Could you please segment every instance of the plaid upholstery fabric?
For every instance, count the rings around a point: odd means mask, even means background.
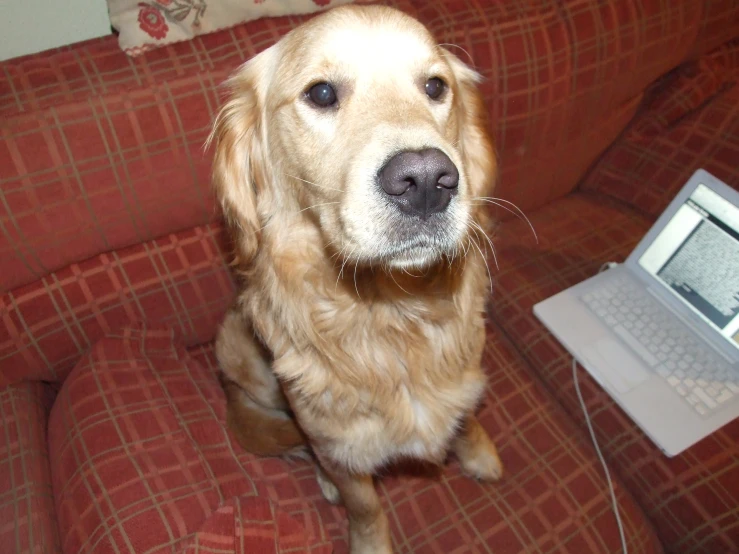
[[[0,285],[5,291],[32,282],[70,263],[213,220],[216,215],[209,189],[210,156],[201,150],[219,100],[216,87],[237,65],[272,43],[304,17],[261,20],[158,50],[132,62],[119,52],[112,37],[0,64],[5,78],[0,86],[0,113],[5,114],[0,151],[0,263],[4,268]],[[585,0],[485,3],[455,0],[436,2],[401,0],[392,4],[420,17],[443,42],[454,43],[470,52],[477,67],[487,79],[482,88],[491,111],[502,161],[498,195],[531,209],[571,190],[589,166],[631,119],[646,85],[685,57],[707,12],[702,3],[689,0],[670,2],[617,0],[607,3]],[[726,33],[739,33],[739,26],[728,26]]]
[[[53,503],[48,450],[46,436],[46,421],[55,394],[49,386],[38,382],[27,382],[0,388],[0,413],[2,424],[0,428],[0,552],[10,554],[51,554],[59,551],[59,540]]]
[[[711,0],[704,3],[697,36],[690,54],[691,58],[698,57],[719,47],[730,40],[737,38],[737,30],[739,26],[739,12],[735,0]]]
[[[295,552],[309,552],[330,554],[333,550],[328,542],[323,542],[317,545],[310,545],[310,538],[296,520],[281,512],[276,511],[273,504],[261,498],[255,497],[241,497],[229,500],[212,514],[182,552],[186,554],[222,554],[226,552],[233,552],[237,554]]]
[[[0,146],[0,179],[4,202],[0,203],[0,219],[4,231],[0,240],[0,258],[4,267],[1,285],[5,290],[43,278],[48,272],[97,254],[155,238],[167,233],[206,223],[215,217],[214,198],[210,191],[209,168],[202,151],[212,114],[218,104],[217,85],[228,76],[222,71],[92,100],[38,111],[26,116],[9,118],[4,127],[6,135]]]
[[[173,342],[173,332],[163,329],[134,328],[100,341],[80,363],[62,387],[49,419],[49,450],[53,460],[52,478],[63,551],[73,554],[84,552],[148,552],[159,549],[171,551],[212,551],[213,544],[228,540],[242,543],[242,551],[281,552],[306,544],[320,547],[303,551],[325,552],[320,536],[305,540],[305,527],[275,514],[263,501],[251,507],[249,499],[235,503],[230,499],[254,496],[258,492],[246,467],[239,463],[238,456],[224,426],[226,404],[215,374],[195,362]],[[305,506],[298,517],[309,520],[313,511]],[[231,525],[226,524],[231,511]]]
[[[527,225],[517,220],[501,225],[496,243],[501,270],[495,275],[496,287],[493,316],[550,390],[582,428],[585,424],[572,380],[570,356],[559,343],[536,319],[531,310],[534,304],[595,274],[603,263],[611,260],[622,261],[651,225],[647,219],[617,201],[593,194],[578,193],[559,200],[536,212],[528,214],[539,236],[539,244],[535,243]],[[734,421],[677,457],[666,458],[586,372],[579,371],[582,392],[604,454],[652,521],[666,551],[676,554],[734,552],[739,550],[739,421]]]
[[[621,200],[654,217],[659,215],[695,170],[702,167],[739,190],[739,174],[736,163],[739,158],[739,39],[727,44],[699,60],[682,66],[656,84],[649,94],[649,101],[640,115],[631,125],[623,137],[612,145],[608,151],[597,163],[582,185],[584,189],[601,191]]]
[[[276,520],[281,545],[307,540],[312,547],[296,551],[326,552],[329,543],[337,553],[346,552],[346,517],[342,510],[321,499],[311,463],[252,457],[233,443],[224,429],[225,401],[217,381],[211,347],[199,347],[189,355],[174,344],[168,331],[133,329],[102,340],[74,370],[61,389],[50,418],[50,455],[58,462],[51,467],[64,552],[139,552],[167,547],[177,551],[212,551],[214,541],[227,553],[241,524],[247,541],[262,540],[271,552],[276,529],[262,523]],[[495,438],[509,473],[499,485],[480,484],[461,476],[455,462],[433,477],[392,473],[378,485],[391,523],[394,543],[398,553],[467,552],[525,553],[530,552],[612,552],[618,550],[618,536],[605,483],[595,454],[528,372],[512,348],[492,330],[485,360],[490,372],[490,391],[479,419]],[[631,552],[658,552],[662,551],[645,518],[618,482],[616,488]]]
[[[27,379],[62,381],[84,352],[106,333],[137,321],[158,322],[177,330],[189,345],[211,340],[234,294],[234,286],[225,260],[226,250],[224,232],[220,225],[213,224],[191,229],[116,251],[103,254],[53,273],[36,282],[0,296],[0,384]]]
[[[656,0],[595,2],[591,0],[492,2],[446,0],[438,2],[418,2],[418,15],[436,34],[440,41],[461,46],[463,51],[452,49],[465,60],[467,51],[486,80],[481,85],[491,114],[501,163],[499,185],[495,194],[529,210],[571,191],[597,157],[618,135],[633,115],[647,85],[682,61],[698,36],[703,42],[708,29],[714,30],[709,41],[724,41],[739,35],[739,6],[721,2],[698,2],[694,0],[667,2]],[[723,21],[719,32],[714,28],[718,19]]]

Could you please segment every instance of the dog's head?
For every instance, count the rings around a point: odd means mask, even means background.
[[[258,245],[259,230],[271,221],[301,212],[312,217],[329,247],[351,261],[400,268],[426,266],[459,251],[474,224],[475,198],[488,195],[494,181],[495,159],[485,127],[483,105],[476,87],[479,76],[448,51],[436,45],[426,28],[414,19],[390,8],[349,6],[334,9],[309,21],[245,64],[229,81],[231,96],[217,118],[211,140],[215,143],[214,184],[227,216],[240,231],[241,254],[252,255]]]

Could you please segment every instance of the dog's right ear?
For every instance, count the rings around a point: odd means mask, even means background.
[[[259,89],[260,83],[264,81],[265,62],[270,53],[268,49],[243,65],[226,83],[229,93],[228,99],[217,115],[211,133],[206,142],[206,148],[213,146],[214,152],[212,175],[212,183],[227,223],[234,232],[238,258],[242,263],[254,257],[259,243],[260,222],[257,208],[259,192],[266,186],[266,152],[263,135],[263,95]]]

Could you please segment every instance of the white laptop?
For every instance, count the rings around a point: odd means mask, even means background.
[[[735,418],[739,416],[739,193],[700,169],[691,178],[624,263],[595,276],[534,306],[534,313],[579,362],[612,396],[621,407],[668,456],[676,455]]]

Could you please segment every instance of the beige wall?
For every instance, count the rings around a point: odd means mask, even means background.
[[[105,0],[0,0],[0,60],[7,59],[108,34],[111,32]]]

